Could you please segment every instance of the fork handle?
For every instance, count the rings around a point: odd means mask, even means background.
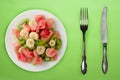
[[[108,65],[107,56],[107,43],[103,43],[103,55],[102,66],[102,70],[105,75],[108,69]]]
[[[87,69],[86,56],[86,50],[85,37],[85,33],[83,33],[83,47],[82,60],[81,67],[81,71],[84,75],[85,73],[86,75]]]
[[[81,72],[84,74],[86,74],[87,70],[87,65],[86,60],[86,56],[82,56],[82,61],[81,68]]]

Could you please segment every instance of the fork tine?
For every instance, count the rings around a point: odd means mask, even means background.
[[[85,24],[83,25],[88,25],[88,8],[85,8],[85,12],[84,10],[85,14],[84,12],[85,16]]]
[[[88,25],[88,8],[81,8],[80,11],[80,24],[83,25]]]
[[[88,25],[88,8],[86,8],[86,25]]]
[[[85,8],[83,8],[83,26],[85,23]]]
[[[82,17],[83,19],[82,14],[82,7],[80,10],[80,24],[82,24]]]

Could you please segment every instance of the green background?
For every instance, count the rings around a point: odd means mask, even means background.
[[[119,24],[120,22],[120,1],[118,0],[0,0],[0,80],[119,80],[120,78],[120,62],[119,64],[120,58],[120,38],[119,34],[120,32],[120,28]],[[54,67],[53,68],[46,71],[41,72],[37,72],[37,73],[25,71],[15,65],[10,59],[6,51],[5,46],[5,34],[8,26],[12,19],[16,16],[22,12],[26,10],[30,10],[31,9],[39,9],[46,10],[52,13],[58,17],[62,22],[63,23],[67,33],[68,43],[66,51],[64,56],[60,62]],[[83,7],[88,7],[89,9],[89,26],[88,30],[86,34],[87,60],[88,67],[88,71],[86,75],[82,75],[82,74],[80,70],[81,59],[82,51],[82,33],[79,28],[79,24],[80,10]],[[106,75],[103,74],[101,69],[102,53],[103,55],[102,49],[101,36],[100,32],[101,30],[101,19],[102,11],[104,6],[108,6],[107,24],[108,22],[108,57],[109,67],[108,71]]]

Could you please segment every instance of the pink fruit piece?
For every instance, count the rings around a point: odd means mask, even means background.
[[[39,33],[41,29],[45,29],[46,27],[46,21],[44,20],[40,20],[38,23],[38,25],[36,29],[36,32]]]
[[[27,62],[27,58],[24,54],[20,54],[20,60],[24,62]]]
[[[46,24],[49,29],[53,28],[54,26],[54,20],[52,18],[48,18],[47,20],[46,18]]]
[[[31,63],[33,59],[29,58],[28,57],[26,62]]]
[[[16,51],[16,55],[18,60],[20,60],[21,57],[20,53]]]
[[[40,32],[41,39],[49,40],[50,36],[51,37],[53,33],[51,30],[45,29],[43,30],[42,30],[41,34]]]
[[[46,55],[49,57],[55,57],[53,56],[57,55],[58,51],[53,48],[48,48],[46,51]]]
[[[53,55],[53,60],[57,60],[57,55],[55,55],[54,57]]]
[[[35,57],[39,57],[39,55],[38,55],[36,50],[34,50],[33,53]]]
[[[46,27],[46,21],[45,20],[41,20],[38,24],[39,29],[45,29]]]
[[[44,20],[45,19],[44,15],[36,15],[35,17],[35,21],[38,22],[41,20]]]
[[[37,64],[40,65],[42,64],[42,58],[40,57],[35,57],[32,62],[35,66]]]
[[[23,29],[29,32],[30,30],[30,26],[26,24],[24,24],[23,27]]]
[[[11,45],[13,45],[15,51],[18,51],[19,47],[20,49],[20,44],[16,42],[15,42]]]
[[[55,33],[57,39],[59,39],[60,38],[60,34],[57,30]]]
[[[34,56],[33,52],[25,48],[23,50],[22,48],[22,53],[28,58],[34,58]]]
[[[12,29],[13,36],[14,35],[17,37],[21,36],[20,35],[20,31],[16,29]]]

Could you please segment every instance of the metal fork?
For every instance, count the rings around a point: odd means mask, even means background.
[[[86,45],[85,38],[85,34],[88,28],[88,8],[81,8],[80,13],[80,28],[83,34],[83,45],[82,49],[83,47],[82,60],[81,67],[81,71],[84,75],[87,71],[87,67],[86,58]]]

